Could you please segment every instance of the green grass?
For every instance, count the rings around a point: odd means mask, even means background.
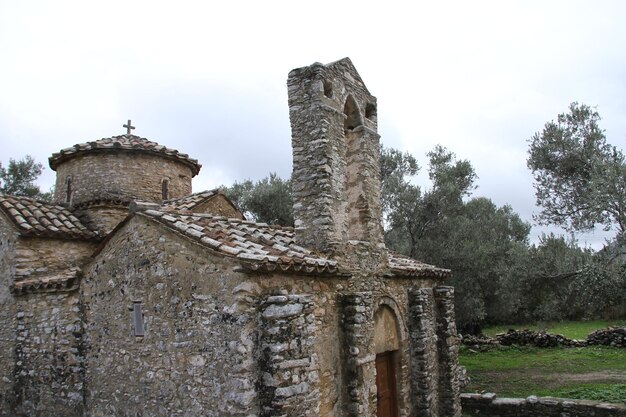
[[[626,403],[626,383],[622,384],[596,383],[583,383],[570,385],[561,388],[550,390],[539,390],[537,396],[550,396],[564,398],[578,398],[598,401],[618,403]]]
[[[526,329],[538,331],[543,331],[554,334],[560,334],[571,339],[581,340],[585,339],[588,334],[596,330],[606,328],[612,326],[626,326],[626,320],[620,320],[606,321],[596,320],[594,321],[577,321],[573,322],[569,321],[553,323],[541,323],[529,325],[502,325],[485,328],[483,331],[485,335],[493,337],[499,333],[504,333],[511,329],[518,329],[516,330]]]
[[[503,397],[526,397],[530,395],[551,396],[617,402],[626,402],[626,350],[622,348],[600,347],[595,346],[582,348],[558,348],[508,347],[492,348],[483,352],[475,352],[465,347],[461,347],[459,363],[467,368],[471,381],[470,385],[464,388],[464,392],[494,392]]]
[[[617,348],[597,346],[581,348],[540,348],[528,346],[514,346],[508,347],[504,346],[483,352],[473,352],[462,346],[459,362],[470,371],[503,371],[516,369],[527,370],[542,370],[546,373],[556,369],[560,372],[577,373],[611,370],[626,371],[626,350],[622,348]]]

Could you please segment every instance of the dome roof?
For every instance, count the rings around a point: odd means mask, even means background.
[[[92,153],[101,153],[122,151],[129,152],[136,152],[152,154],[179,161],[191,168],[193,177],[199,173],[201,166],[196,159],[191,158],[186,154],[141,137],[130,134],[125,134],[74,145],[73,147],[66,148],[52,155],[49,159],[49,164],[52,170],[55,170],[61,163],[80,155]]]

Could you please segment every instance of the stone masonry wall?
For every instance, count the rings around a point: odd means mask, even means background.
[[[17,297],[15,318],[16,328],[15,365],[10,375],[13,383],[13,397],[10,409],[16,415],[34,417],[59,416],[70,417],[83,415],[84,387],[84,355],[82,342],[83,328],[81,317],[81,307],[77,294],[73,293],[50,293],[22,295]]]
[[[274,274],[257,278],[262,293],[288,295],[311,294],[314,303],[316,335],[315,351],[318,357],[320,381],[320,407],[319,416],[334,417],[353,415],[361,410],[360,416],[376,416],[376,382],[373,319],[374,314],[381,305],[392,308],[398,319],[403,339],[398,354],[400,361],[397,365],[399,416],[404,417],[412,416],[412,407],[411,366],[407,325],[409,319],[406,306],[409,289],[417,285],[432,286],[432,282],[427,280],[388,279],[371,277],[368,281],[361,277],[357,283],[354,278],[327,278],[297,277]],[[429,333],[436,336],[436,330],[433,326]],[[437,378],[437,373],[424,378]],[[437,387],[438,381],[433,379],[432,385]],[[347,409],[351,403],[354,411]],[[368,287],[371,291],[362,291]],[[434,319],[430,324],[435,325]]]
[[[78,156],[62,163],[57,168],[55,195],[55,201],[62,204],[66,202],[66,181],[69,175],[72,180],[72,189],[71,204],[75,205],[89,201],[102,199],[121,200],[135,199],[145,201],[161,203],[162,199],[162,190],[161,185],[164,178],[169,179],[169,199],[174,199],[191,194],[191,186],[192,170],[185,164],[155,155],[119,151],[115,153],[97,153]]]
[[[206,202],[199,204],[195,207],[194,207],[193,211],[197,213],[207,213],[219,216],[223,216],[229,218],[238,218],[243,219],[243,217],[226,199],[223,195],[217,195]]]
[[[411,349],[412,383],[414,415],[418,417],[439,417],[439,391],[438,383],[441,376],[438,364],[440,359],[437,345],[436,322],[436,310],[432,288],[422,288],[409,291],[409,336]],[[441,413],[442,417],[447,416]]]
[[[74,293],[42,293],[22,295],[11,294],[10,289],[13,282],[29,278],[45,278],[86,260],[94,249],[94,243],[40,238],[25,238],[18,235],[5,217],[0,214],[0,368],[2,375],[0,386],[0,415],[27,415],[31,416],[58,415],[80,415],[83,400],[82,369],[82,359],[80,305]]]
[[[463,412],[470,416],[499,417],[503,416],[512,417],[620,417],[626,416],[626,404],[613,404],[582,400],[575,400],[547,397],[509,398],[497,398],[496,394],[461,394]]]
[[[288,80],[288,87],[293,156],[293,184],[296,239],[301,245],[332,253],[336,244],[350,239],[370,241],[374,246],[383,241],[381,220],[380,189],[378,166],[379,151],[375,117],[376,100],[367,90],[348,59],[327,65],[317,64],[291,71]],[[347,128],[345,123],[348,117],[344,112],[347,101],[353,104],[351,113],[355,123]]]
[[[260,344],[261,354],[259,386],[260,417],[283,416],[300,417],[319,416],[320,406],[319,371],[318,356],[315,352],[316,336],[316,328],[313,299],[308,295],[285,295],[268,296],[260,309]]]
[[[437,342],[439,358],[439,381],[438,385],[439,397],[439,411],[441,416],[461,417],[459,372],[458,365],[459,338],[457,334],[454,307],[454,287],[438,287],[434,289],[434,294],[436,306],[436,314]]]
[[[10,292],[11,278],[14,273],[14,259],[13,255],[17,241],[19,237],[4,215],[0,212],[0,416],[4,417],[13,415],[11,408],[15,401],[13,390],[13,372],[15,364],[15,346],[16,314],[14,298]]]
[[[119,223],[125,219],[129,212],[128,207],[122,204],[116,205],[104,203],[102,204],[98,204],[90,205],[79,210],[75,210],[75,214],[93,230],[99,231],[102,236],[105,236],[113,230]]]
[[[151,224],[150,220],[137,216],[120,229],[85,274],[82,292],[86,318],[86,359],[87,416],[98,417],[147,416],[248,416],[257,414],[256,380],[257,376],[257,285],[246,282],[246,276],[233,272],[233,264],[224,258],[210,256],[205,249],[174,233]],[[133,303],[139,301],[146,334],[141,337],[134,336]]]
[[[14,269],[15,274],[13,279],[20,280],[53,274],[57,272],[66,270],[73,266],[81,266],[87,262],[96,246],[95,242],[87,242],[75,240],[66,240],[43,238],[28,238],[20,237],[15,246]]]
[[[375,354],[370,353],[369,345],[373,340],[372,330],[374,322],[369,320],[373,316],[372,305],[372,292],[367,292],[344,295],[342,304],[343,312],[343,350],[344,376],[346,395],[345,399],[346,415],[352,417],[372,415],[376,408],[376,387],[372,385],[372,378],[375,383]]]

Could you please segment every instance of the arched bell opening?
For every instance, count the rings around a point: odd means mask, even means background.
[[[345,115],[344,124],[344,132],[353,130],[358,126],[362,125],[362,120],[358,105],[352,95],[348,95],[344,107],[344,117]]]
[[[363,173],[363,149],[364,131],[362,127],[362,117],[358,104],[352,95],[348,95],[345,102],[344,109],[344,132],[346,151],[345,200],[346,202],[346,237],[350,240],[356,240],[363,241],[368,240],[367,228],[368,214],[368,209],[367,200],[364,195],[363,184],[363,178],[359,178]]]

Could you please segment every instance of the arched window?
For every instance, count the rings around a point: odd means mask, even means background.
[[[362,125],[362,117],[357,103],[352,95],[348,95],[344,107],[344,126],[346,170],[344,188],[346,205],[347,233],[346,237],[351,240],[358,240],[363,241],[368,239],[366,226],[367,218],[367,202],[364,197],[363,184],[363,169],[362,160],[364,156],[361,151],[363,144],[363,128],[355,129]]]
[[[362,123],[361,117],[358,106],[355,100],[352,95],[349,95],[346,100],[344,107],[344,113],[345,117],[344,122],[344,130],[347,131],[352,130],[358,126],[360,126]]]

